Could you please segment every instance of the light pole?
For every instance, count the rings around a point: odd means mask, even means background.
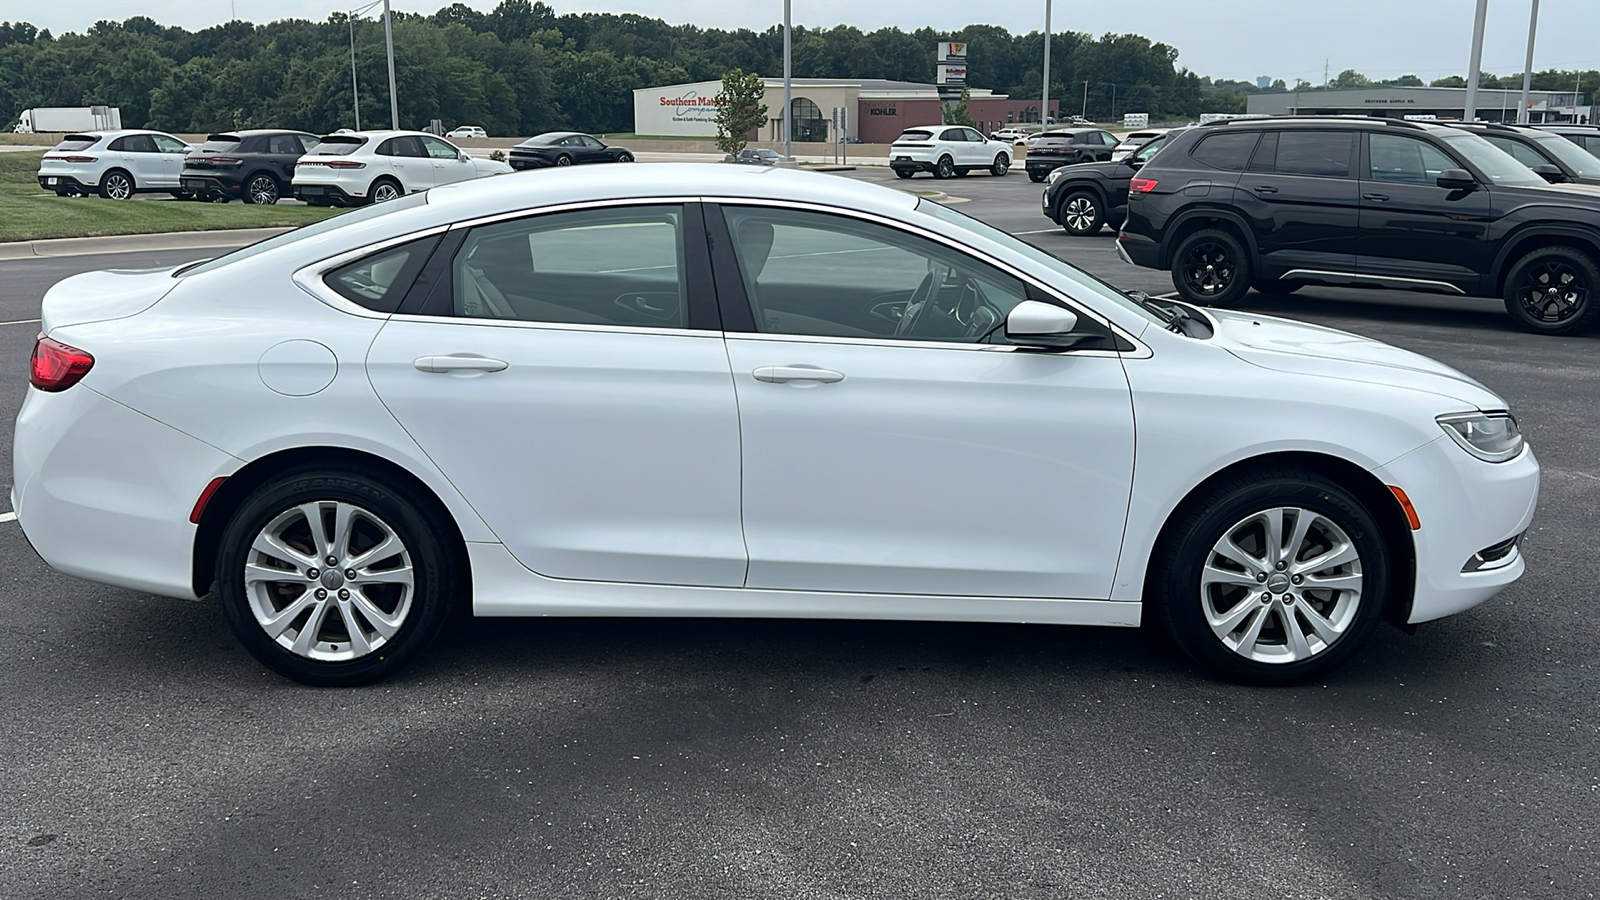
[[[398,131],[398,112],[391,16],[389,0],[383,0],[385,33],[386,42],[391,113],[391,127]]]
[[[1478,0],[1476,12],[1470,59],[1466,98],[1463,115],[1463,121],[1470,122],[1475,120],[1477,111],[1477,95],[1480,77],[1481,58],[1486,18],[1487,0]]]
[[[348,20],[350,36],[350,53],[352,80],[352,92],[355,122],[355,130],[360,132],[359,102],[354,35],[353,25],[356,13],[353,11],[348,14]]]
[[[783,134],[784,148],[782,163],[793,164],[791,140],[792,140],[792,99],[790,22],[791,18],[790,0],[784,0],[783,9],[783,51],[784,55],[783,70]]]
[[[1532,0],[1531,11],[1526,54],[1519,111],[1517,119],[1518,123],[1527,124],[1530,118],[1529,107],[1531,80],[1539,2],[1539,0]]]
[[[1041,125],[1049,120],[1050,80],[1051,44],[1051,12],[1052,0],[1045,0],[1044,49],[1042,89],[1041,94]]]

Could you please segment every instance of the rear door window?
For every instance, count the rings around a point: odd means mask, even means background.
[[[1246,167],[1259,136],[1259,132],[1221,132],[1205,135],[1191,152],[1191,157],[1205,165],[1227,171],[1243,171]]]
[[[1356,136],[1354,132],[1283,131],[1278,134],[1278,144],[1274,169],[1277,174],[1331,177],[1349,177]]]

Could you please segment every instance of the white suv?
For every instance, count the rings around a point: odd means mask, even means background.
[[[455,138],[487,138],[487,133],[482,127],[464,125],[456,128],[446,134],[446,137]]]
[[[1023,143],[1028,139],[1037,135],[1041,130],[1040,126],[1009,126],[994,132],[991,136],[992,140],[1009,143],[1013,145]]]
[[[388,200],[441,185],[491,175],[511,173],[512,169],[507,163],[473,158],[444,139],[422,132],[385,130],[326,135],[315,149],[297,160],[292,185],[294,197],[314,206],[353,206]]]
[[[1003,142],[986,139],[975,129],[964,126],[933,125],[907,129],[891,144],[889,164],[900,178],[910,178],[918,171],[930,171],[935,178],[947,178],[958,175],[963,176],[976,169],[986,169],[996,176],[1006,175],[1011,162],[1011,146]]]
[[[175,196],[186,197],[179,183],[185,156],[194,148],[170,134],[146,130],[119,130],[115,131],[69,134],[49,152],[43,155],[37,175],[41,188],[63,196],[97,193],[106,199],[127,200],[139,192],[170,192]]]

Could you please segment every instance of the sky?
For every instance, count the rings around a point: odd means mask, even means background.
[[[1053,0],[1052,30],[1137,33],[1179,48],[1179,64],[1205,76],[1250,80],[1261,75],[1321,83],[1325,64],[1330,75],[1353,68],[1376,80],[1411,73],[1428,79],[1467,71],[1475,0]],[[332,10],[366,5],[345,0],[61,0],[36,8],[19,0],[0,0],[0,20],[26,21],[57,34],[85,30],[96,20],[146,15],[163,24],[196,30],[236,16],[256,23],[289,17],[323,20]],[[1045,0],[984,4],[963,0],[792,0],[793,24],[817,27],[849,24],[868,32],[881,27],[953,29],[972,23],[1000,25],[1015,33],[1042,29]],[[782,21],[782,4],[771,0],[545,0],[558,12],[627,12],[706,27],[763,29]],[[1586,69],[1599,67],[1600,0],[1542,0],[1534,69]],[[1490,0],[1483,63],[1484,70],[1506,75],[1522,71],[1531,0]],[[396,10],[431,14],[450,0],[392,0]],[[498,0],[465,0],[473,8],[491,10]]]

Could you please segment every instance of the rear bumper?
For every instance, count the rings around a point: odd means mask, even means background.
[[[1163,268],[1160,264],[1160,245],[1145,236],[1123,232],[1118,235],[1116,242],[1118,255],[1130,264],[1147,268]]]
[[[1057,168],[1075,163],[1078,160],[1051,157],[1043,158],[1036,158],[1031,155],[1024,160],[1024,167],[1030,174],[1041,172],[1047,174]]]
[[[244,192],[244,184],[237,178],[212,173],[202,174],[183,172],[180,177],[180,187],[198,196],[219,195],[234,199],[242,198]]]
[[[367,197],[347,192],[344,187],[333,184],[307,184],[293,183],[292,188],[293,197],[304,202],[330,202],[341,205],[357,205],[366,202]]]
[[[924,159],[922,155],[916,155],[890,152],[889,163],[892,169],[908,171],[925,171],[930,172],[934,171],[937,158],[930,156]]]
[[[88,193],[98,190],[97,184],[84,182],[72,175],[60,175],[40,174],[37,179],[41,188],[47,191],[59,193],[64,190],[75,190],[82,193]]]
[[[535,157],[522,157],[512,156],[507,159],[508,164],[517,171],[555,167],[554,161]]]

